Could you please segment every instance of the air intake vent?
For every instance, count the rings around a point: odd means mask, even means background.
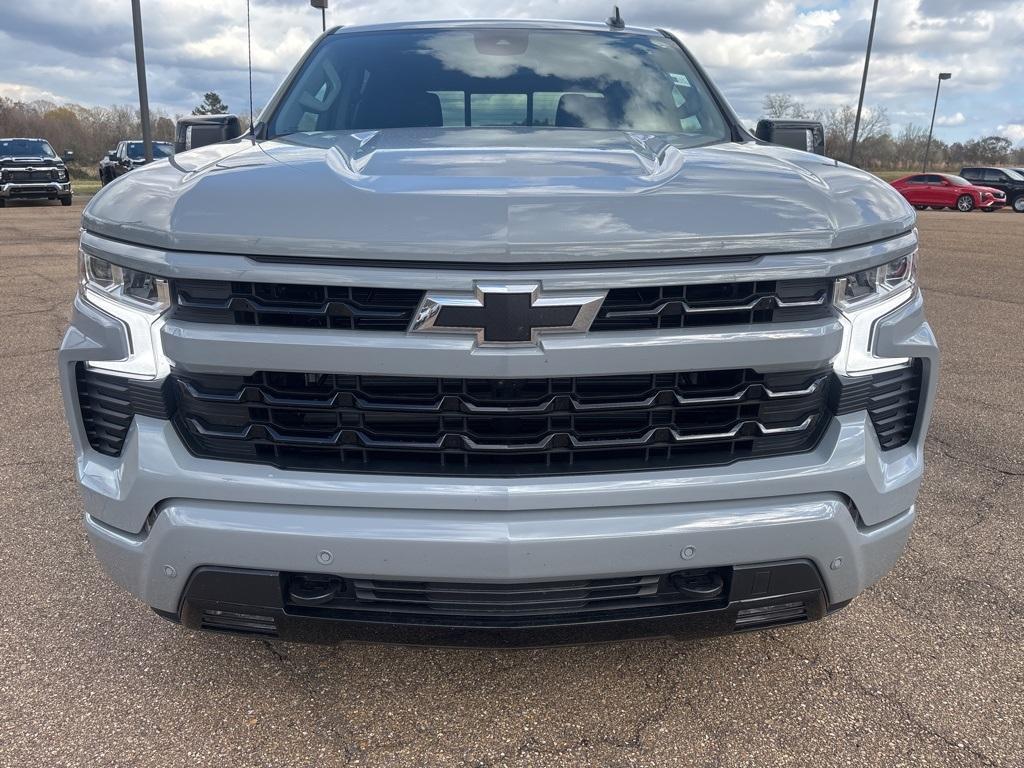
[[[99,373],[89,369],[82,363],[78,363],[76,370],[77,391],[82,418],[88,440],[92,448],[107,455],[116,456],[120,454],[134,415],[138,414],[164,419],[170,417],[170,406],[166,388],[160,384]]]
[[[801,601],[767,605],[738,610],[735,627],[738,631],[759,629],[776,626],[804,622],[809,620],[809,615],[806,603]]]
[[[908,367],[854,379],[849,378],[843,379],[841,388],[837,388],[838,399],[834,406],[836,413],[840,415],[863,410],[867,410],[882,449],[889,450],[905,445],[910,440],[916,424],[922,377],[922,365],[920,360],[915,360]]]
[[[277,631],[274,617],[217,610],[202,610],[200,629],[244,634],[254,634],[268,636],[277,636]]]

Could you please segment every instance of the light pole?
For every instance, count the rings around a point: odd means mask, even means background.
[[[132,9],[134,41],[137,71],[138,86],[140,103],[140,116],[145,159],[148,163],[153,160],[151,134],[149,116],[148,94],[146,78],[143,37],[141,19],[140,0],[132,0],[131,5]]]
[[[947,80],[951,78],[953,74],[946,72],[939,72],[938,77],[934,105],[928,137],[922,170],[922,173],[926,173],[929,154],[936,114],[940,88],[942,80]]]
[[[322,13],[322,31],[326,31],[326,10],[328,6],[328,0],[310,0],[310,5],[315,8],[319,8]]]
[[[874,0],[866,51],[865,60],[852,138],[848,162],[853,166],[858,137],[869,66],[871,52],[878,8],[878,0]]]

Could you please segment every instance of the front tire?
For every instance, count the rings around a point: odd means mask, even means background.
[[[72,196],[61,196],[60,199],[61,205],[66,207],[72,204]]]
[[[1012,203],[1012,207],[1014,211],[1020,213],[1024,213],[1024,194],[1014,199]]]
[[[969,212],[973,210],[975,206],[974,199],[969,195],[965,194],[958,197],[956,204],[957,211],[965,212]]]

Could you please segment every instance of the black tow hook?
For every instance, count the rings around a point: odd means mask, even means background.
[[[686,571],[674,573],[670,577],[670,583],[676,590],[689,599],[698,600],[707,600],[719,597],[724,589],[724,581],[719,573],[712,571]]]
[[[319,606],[330,602],[341,593],[344,592],[345,586],[344,580],[336,577],[294,576],[288,582],[288,598],[291,603],[302,606]]]

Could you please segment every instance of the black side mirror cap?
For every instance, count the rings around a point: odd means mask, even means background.
[[[242,133],[240,121],[236,115],[204,115],[183,117],[177,121],[175,135],[175,152],[180,152],[208,145],[238,138]]]
[[[75,156],[74,151],[70,150],[65,150],[62,155],[63,162],[69,162],[73,160]]]
[[[825,155],[825,133],[823,124],[817,121],[803,120],[771,119],[761,119],[757,124],[755,135],[763,141],[821,155]]]

